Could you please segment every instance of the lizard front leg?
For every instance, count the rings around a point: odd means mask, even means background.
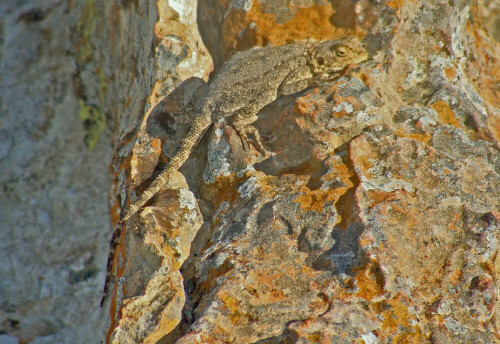
[[[285,78],[281,84],[278,89],[278,95],[289,95],[297,93],[309,88],[313,87],[317,87],[323,83],[337,79],[340,75],[337,73],[313,75],[308,69],[299,69],[293,71]]]

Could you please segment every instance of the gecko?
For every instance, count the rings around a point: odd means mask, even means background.
[[[115,227],[110,244],[105,283],[100,305],[103,306],[112,273],[112,267],[116,248],[125,222],[138,212],[154,195],[164,188],[170,176],[182,166],[210,126],[220,120],[227,120],[241,139],[244,151],[250,149],[248,134],[253,135],[256,148],[266,153],[257,129],[250,124],[257,120],[257,114],[261,109],[281,96],[293,94],[339,77],[339,72],[351,64],[356,64],[368,59],[368,54],[356,37],[347,37],[342,39],[310,43],[297,43],[274,47],[254,48],[238,53],[230,57],[211,81],[203,94],[195,100],[193,119],[176,152],[165,167],[138,199],[132,202]]]

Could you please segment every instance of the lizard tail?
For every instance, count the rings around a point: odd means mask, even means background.
[[[208,129],[212,122],[209,114],[203,113],[195,119],[188,131],[181,141],[180,146],[175,154],[166,167],[151,184],[141,195],[140,198],[131,204],[124,215],[117,224],[114,230],[110,244],[110,249],[108,257],[105,282],[100,305],[102,308],[106,298],[109,285],[113,273],[112,268],[116,250],[125,222],[131,217],[158,192],[164,187],[169,177],[174,173],[182,166],[203,136],[203,133]]]
[[[132,216],[157,193],[166,185],[168,178],[182,166],[197,145],[203,134],[211,124],[211,117],[203,114],[194,120],[186,135],[182,138],[180,146],[164,170],[160,173],[146,190],[141,194],[139,198],[130,205],[126,213],[121,219],[121,222],[125,222]]]

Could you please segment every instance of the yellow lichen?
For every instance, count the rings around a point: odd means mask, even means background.
[[[82,123],[86,134],[84,140],[86,146],[91,150],[95,148],[99,139],[100,135],[106,128],[106,119],[104,113],[95,107],[91,105],[86,104],[83,100],[79,99],[79,119]]]

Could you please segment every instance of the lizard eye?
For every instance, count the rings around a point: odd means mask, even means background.
[[[336,48],[336,52],[337,56],[342,57],[346,56],[348,52],[347,48],[344,46],[340,46]]]

